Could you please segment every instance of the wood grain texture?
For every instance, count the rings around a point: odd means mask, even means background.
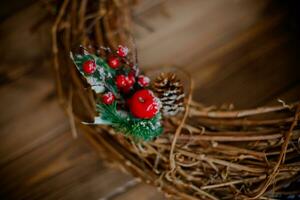
[[[157,0],[153,1],[142,1],[135,10],[134,17],[135,21],[134,32],[137,42],[141,67],[146,68],[163,64],[174,64],[191,73],[196,83],[195,98],[207,104],[235,103],[237,107],[251,107],[262,104],[279,104],[275,99],[279,98],[288,102],[300,99],[299,40],[290,23],[287,13],[284,6],[261,0],[215,0],[211,1],[187,0]],[[163,195],[151,186],[139,183],[120,192],[118,191],[134,178],[116,169],[107,167],[79,133],[79,138],[73,139],[69,129],[69,123],[66,116],[60,108],[55,97],[55,87],[52,75],[50,57],[49,20],[33,33],[30,28],[46,14],[37,3],[4,20],[0,25],[1,45],[6,47],[0,50],[3,59],[0,65],[0,178],[0,194],[3,199],[97,199],[103,198],[120,200],[135,199],[164,199]]]

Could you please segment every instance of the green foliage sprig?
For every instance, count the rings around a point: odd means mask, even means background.
[[[128,94],[124,95],[117,87],[115,79],[118,74],[129,74],[130,69],[126,64],[128,65],[128,60],[122,63],[123,66],[119,67],[118,69],[114,69],[109,66],[107,59],[98,56],[94,54],[90,54],[86,50],[84,54],[78,54],[74,55],[71,53],[71,58],[81,74],[87,81],[91,85],[91,89],[92,89],[98,94],[103,94],[109,92],[113,93],[115,99],[117,100],[110,104],[106,104],[101,101],[97,100],[96,110],[100,115],[95,117],[93,124],[102,124],[110,125],[115,128],[117,132],[122,133],[126,136],[130,136],[137,140],[141,140],[148,141],[153,139],[158,136],[162,133],[163,129],[161,125],[161,115],[159,111],[154,117],[148,119],[144,119],[133,116],[126,105],[126,99],[128,98]],[[83,66],[86,61],[92,61],[96,64],[96,68],[94,72],[90,74],[85,73]],[[141,87],[136,84],[132,91],[141,89]]]

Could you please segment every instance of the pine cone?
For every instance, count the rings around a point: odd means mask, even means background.
[[[165,116],[173,116],[180,112],[184,111],[184,88],[181,82],[174,73],[161,73],[155,80],[153,83],[153,89],[156,94],[160,100],[162,104],[162,114]]]

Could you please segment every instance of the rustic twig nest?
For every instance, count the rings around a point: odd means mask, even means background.
[[[300,167],[299,158],[299,142],[300,130],[298,125],[300,104],[296,103],[245,110],[220,110],[210,107],[206,107],[192,100],[192,89],[185,98],[183,114],[164,119],[165,133],[154,141],[137,143],[129,138],[115,134],[114,130],[105,126],[87,126],[80,123],[93,118],[95,110],[95,96],[91,90],[86,87],[69,58],[69,52],[73,47],[93,45],[115,47],[127,39],[130,26],[130,1],[84,1],[80,4],[76,1],[64,0],[60,7],[53,28],[53,43],[54,63],[57,79],[57,88],[60,100],[70,119],[73,129],[75,133],[75,122],[81,127],[85,135],[105,159],[115,162],[134,175],[159,188],[174,199],[263,199],[267,197],[273,197],[291,182],[299,178]]]

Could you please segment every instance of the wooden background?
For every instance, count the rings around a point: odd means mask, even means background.
[[[1,7],[0,44],[0,112],[0,199],[89,199],[126,200],[136,199],[143,200],[164,199],[163,195],[151,186],[136,182],[133,177],[103,163],[80,134],[78,139],[73,139],[69,129],[69,122],[57,102],[51,65],[50,36],[51,17],[47,16],[42,3],[28,0],[27,3],[12,0]],[[176,64],[191,73],[196,83],[195,98],[206,104],[234,104],[239,108],[252,107],[264,104],[278,104],[277,97],[287,102],[300,99],[300,69],[299,13],[299,3],[295,1],[239,0],[145,0],[138,5],[134,14],[134,31],[139,51],[140,67],[145,68],[162,64]]]

